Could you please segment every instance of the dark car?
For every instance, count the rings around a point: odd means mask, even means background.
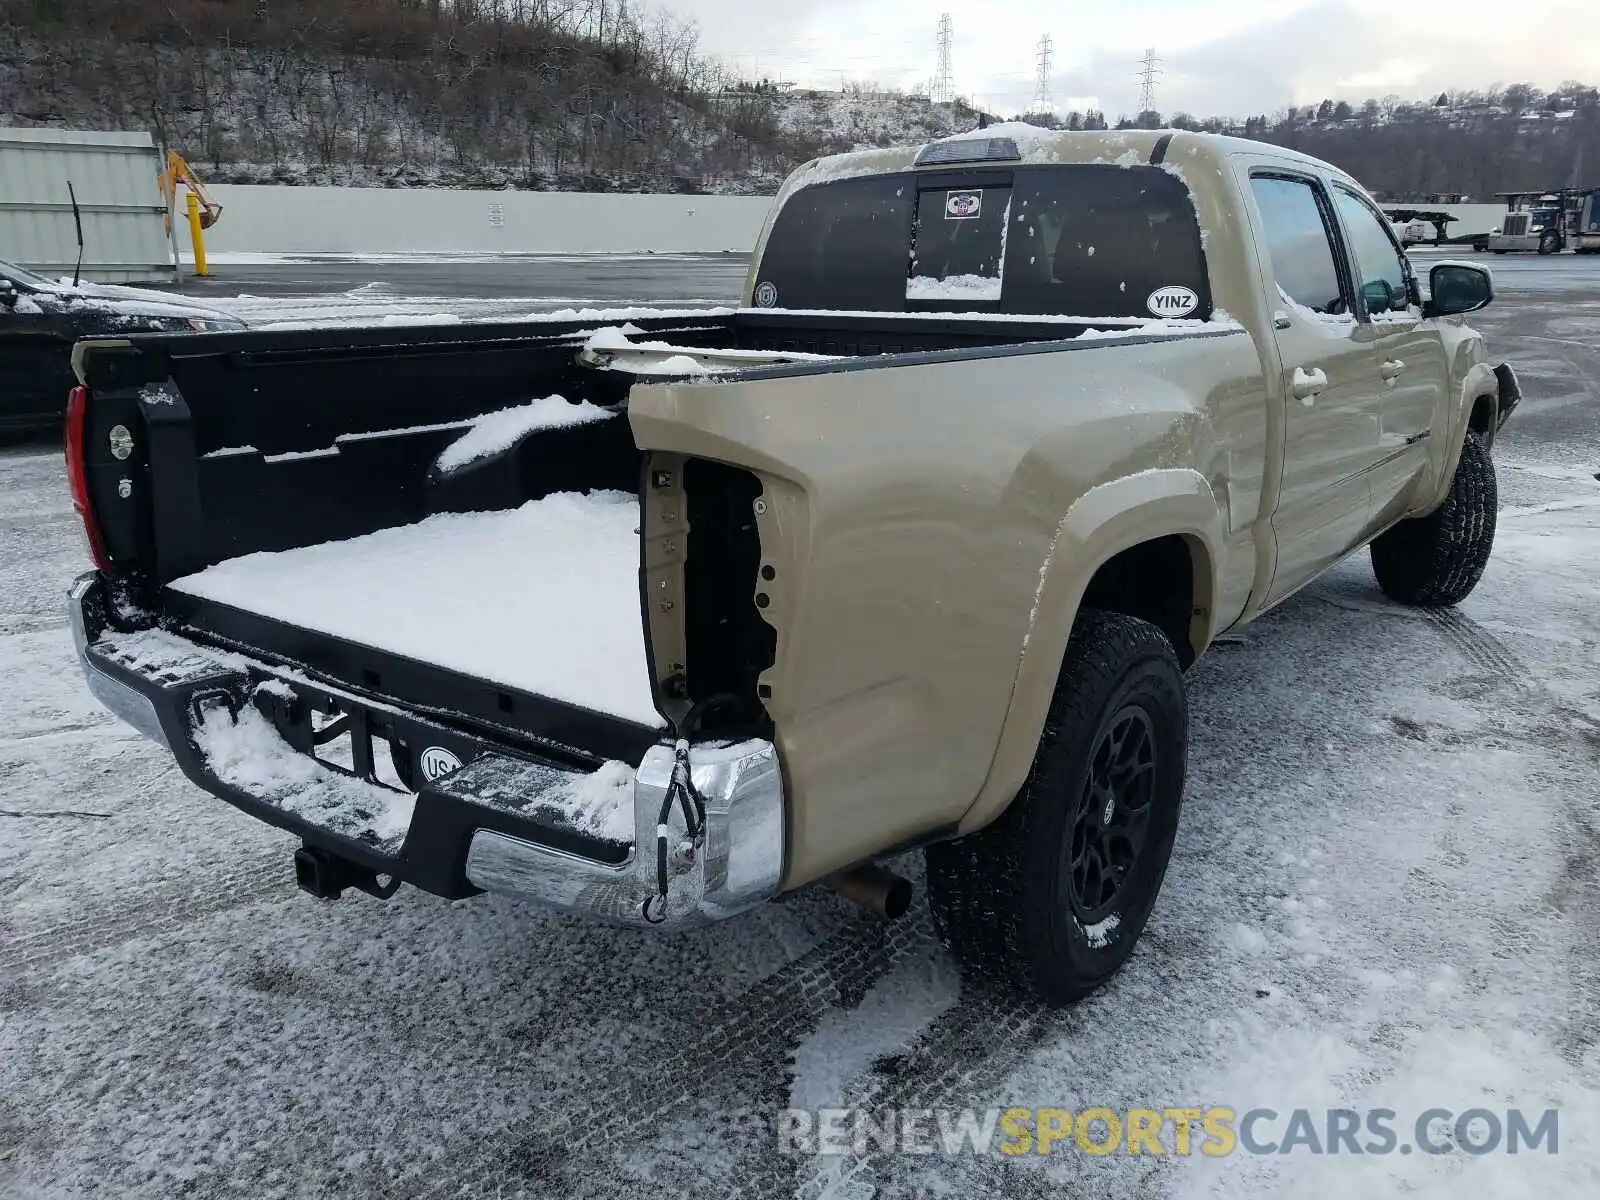
[[[85,336],[139,332],[205,331],[246,328],[246,323],[231,315],[160,291],[108,285],[57,283],[0,259],[0,433],[53,429],[62,421],[67,394],[74,382],[70,362],[73,342]]]

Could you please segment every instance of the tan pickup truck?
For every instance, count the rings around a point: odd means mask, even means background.
[[[830,157],[796,171],[773,206],[738,309],[556,315],[519,323],[140,336],[79,342],[66,438],[69,477],[97,567],[74,586],[71,613],[89,684],[108,707],[167,746],[199,787],[299,837],[297,877],[316,896],[414,886],[450,898],[500,891],[640,928],[680,928],[730,916],[818,882],[892,917],[909,903],[909,886],[883,864],[921,847],[935,923],[960,960],[1066,1002],[1102,984],[1131,953],[1156,900],[1176,833],[1186,764],[1185,670],[1210,646],[1369,543],[1378,586],[1400,603],[1449,606],[1469,593],[1485,568],[1496,524],[1493,439],[1520,397],[1515,377],[1459,319],[1492,300],[1491,276],[1477,265],[1437,262],[1423,286],[1369,196],[1328,164],[1264,144],[1183,132],[1063,133],[1003,125],[917,147]]]

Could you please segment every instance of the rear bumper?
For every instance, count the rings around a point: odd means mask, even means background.
[[[776,894],[782,877],[785,835],[784,790],[777,752],[770,742],[706,743],[689,748],[691,776],[707,810],[701,836],[689,838],[679,804],[661,821],[674,767],[674,747],[655,744],[626,772],[516,748],[238,654],[221,651],[161,630],[122,635],[107,628],[105,582],[89,573],[70,589],[70,615],[74,639],[90,690],[109,711],[170,750],[190,781],[259,819],[299,835],[306,845],[353,866],[451,899],[495,891],[610,923],[669,929],[707,924],[756,906]],[[356,751],[351,770],[341,770],[311,756],[311,709],[337,708],[368,750]],[[373,773],[372,737],[399,744],[409,759],[415,792],[381,787]],[[575,796],[595,797],[597,788],[624,806],[599,832],[574,809]],[[667,842],[667,896],[659,900],[657,847],[660,832]]]

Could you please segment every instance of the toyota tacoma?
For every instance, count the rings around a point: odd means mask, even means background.
[[[318,897],[410,885],[449,899],[496,891],[647,930],[699,926],[820,883],[892,916],[909,901],[891,860],[920,849],[935,926],[961,963],[1067,1003],[1103,984],[1126,960],[1152,913],[1178,828],[1187,752],[1186,670],[1223,634],[1239,629],[1366,546],[1380,589],[1404,605],[1454,605],[1480,580],[1496,530],[1495,437],[1520,397],[1515,375],[1460,318],[1492,301],[1489,271],[1441,261],[1420,281],[1379,208],[1355,180],[1324,162],[1252,141],[1178,131],[1068,133],[1002,125],[930,143],[823,158],[796,170],[772,205],[738,308],[598,314],[436,328],[154,333],[80,341],[68,411],[67,473],[96,567],[74,585],[70,615],[90,687],[107,707],[167,747],[198,787],[299,838],[297,878]]]

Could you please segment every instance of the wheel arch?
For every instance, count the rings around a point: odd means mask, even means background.
[[[1074,503],[1060,522],[1040,573],[1039,587],[997,747],[983,787],[958,826],[959,835],[976,831],[997,818],[1019,793],[1035,757],[1078,611],[1093,600],[1114,610],[1151,620],[1166,632],[1185,667],[1201,655],[1215,634],[1217,575],[1222,558],[1226,517],[1208,482],[1197,470],[1174,468],[1141,472],[1094,488]],[[1139,584],[1158,583],[1154,591]]]
[[[1408,518],[1426,516],[1443,503],[1450,490],[1465,439],[1469,432],[1478,432],[1491,447],[1494,435],[1520,399],[1514,372],[1506,363],[1494,368],[1482,360],[1466,367],[1448,400],[1442,416],[1442,430],[1435,430],[1437,475],[1433,477],[1431,490],[1419,493],[1415,507],[1407,513]],[[1478,427],[1486,425],[1487,433]]]

